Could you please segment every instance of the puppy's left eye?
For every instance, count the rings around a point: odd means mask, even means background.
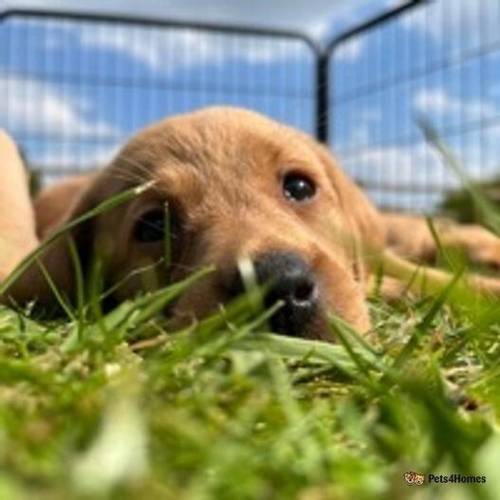
[[[160,209],[154,209],[142,215],[137,221],[133,230],[133,236],[135,240],[144,243],[149,243],[163,240],[165,233],[165,223],[166,213]]]
[[[304,175],[295,173],[293,174],[289,174],[284,177],[283,184],[283,190],[285,197],[294,201],[301,202],[312,198],[316,192],[316,187],[313,181]]]

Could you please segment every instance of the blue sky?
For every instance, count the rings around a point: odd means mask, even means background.
[[[187,30],[132,27],[106,23],[91,23],[13,18],[0,26],[0,96],[0,126],[9,129],[22,144],[30,161],[45,168],[50,182],[61,169],[76,167],[83,170],[107,161],[128,136],[146,124],[161,117],[212,104],[243,105],[310,132],[314,131],[314,55],[302,41],[200,33]],[[419,8],[395,21],[339,46],[332,60],[332,126],[331,143],[346,168],[365,184],[434,187],[453,185],[455,180],[423,142],[414,120],[417,113],[428,116],[463,160],[472,176],[495,176],[499,166],[497,161],[500,136],[500,10],[499,0],[437,0],[426,7]],[[375,200],[386,205],[408,204],[417,209],[428,209],[440,197],[426,189],[420,194],[384,189],[370,189]],[[361,19],[365,12],[392,2],[376,0],[355,4],[332,20],[331,32],[339,32]]]

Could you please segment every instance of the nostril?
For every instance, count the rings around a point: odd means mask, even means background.
[[[303,304],[310,303],[314,297],[315,291],[315,286],[313,282],[309,280],[304,280],[297,284],[292,294],[292,299],[295,303],[299,304]]]

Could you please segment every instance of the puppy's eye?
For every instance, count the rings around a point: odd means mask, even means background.
[[[283,191],[286,198],[294,201],[301,202],[312,198],[316,192],[316,187],[313,181],[304,175],[293,173],[285,176],[283,182]]]
[[[163,240],[165,232],[165,221],[166,213],[160,209],[154,209],[142,215],[137,221],[133,230],[133,236],[135,240],[144,243],[156,242]]]

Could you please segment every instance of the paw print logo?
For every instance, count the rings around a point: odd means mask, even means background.
[[[413,471],[409,471],[404,473],[404,478],[408,485],[421,485],[425,482],[425,478],[424,474],[421,474]]]

